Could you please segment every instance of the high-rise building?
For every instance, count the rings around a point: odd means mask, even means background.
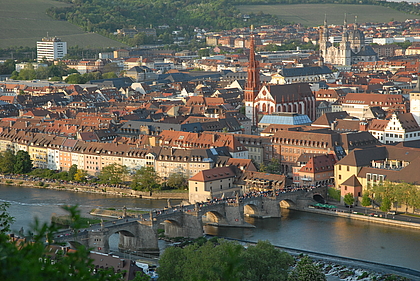
[[[60,38],[54,37],[44,37],[42,40],[37,42],[37,60],[41,62],[44,58],[47,60],[51,61],[57,59],[63,58],[67,53],[67,42],[62,42]]]

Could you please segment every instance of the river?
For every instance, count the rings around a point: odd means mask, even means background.
[[[256,226],[256,228],[235,228],[206,226],[205,231],[209,234],[252,241],[267,240],[275,245],[364,260],[394,265],[420,270],[420,230],[382,225],[336,217],[289,210],[282,210],[282,218],[260,219],[246,218],[246,221]],[[88,212],[93,208],[104,207],[122,208],[124,206],[141,210],[160,209],[166,206],[167,200],[154,200],[134,198],[125,198],[100,194],[81,193],[0,185],[0,201],[9,201],[11,205],[8,211],[16,220],[12,227],[15,231],[23,227],[27,230],[37,216],[41,222],[49,222],[52,214],[66,214],[61,208],[64,205],[78,205],[84,216],[88,216]],[[178,204],[179,200],[171,200],[172,205]]]

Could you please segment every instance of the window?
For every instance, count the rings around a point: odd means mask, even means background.
[[[348,165],[347,167],[347,171],[350,171],[350,169]]]
[[[341,180],[342,179],[341,175],[338,175],[338,179]]]
[[[341,170],[341,165],[340,166],[339,164],[338,169]]]

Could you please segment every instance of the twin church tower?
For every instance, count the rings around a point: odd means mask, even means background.
[[[348,28],[347,19],[345,16],[341,41],[338,46],[334,46],[329,40],[330,36],[326,18],[325,16],[324,24],[320,31],[319,47],[320,55],[325,63],[328,63],[338,65],[345,65],[350,66],[359,62],[373,62],[378,60],[377,54],[370,46],[365,44],[365,37],[362,31],[358,29],[357,16],[352,29]]]

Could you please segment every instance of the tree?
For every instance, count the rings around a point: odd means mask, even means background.
[[[407,183],[405,182],[401,182],[403,183],[396,184],[394,189],[395,199],[397,202],[405,205],[405,213],[407,213],[410,206],[412,207],[414,206],[419,193],[418,189],[412,184]]]
[[[276,249],[272,244],[267,241],[260,241],[254,246],[250,246],[247,250],[243,252],[241,256],[244,261],[244,267],[246,270],[240,272],[241,280],[287,280],[289,267],[293,264],[293,258],[287,253]]]
[[[384,212],[388,212],[390,210],[391,206],[391,199],[390,201],[389,197],[384,197],[382,200],[380,207],[380,210]]]
[[[11,205],[10,204],[9,202],[1,202],[0,205],[0,235],[6,233],[10,231],[10,227],[13,222],[14,222],[14,218],[10,216],[7,212],[7,208]]]
[[[98,177],[99,177],[101,183],[110,184],[121,184],[124,180],[128,173],[128,171],[127,167],[119,164],[114,163],[104,167]]]
[[[77,170],[74,176],[74,180],[78,182],[85,182],[86,180],[86,176],[88,175],[86,171],[81,169],[77,169]]]
[[[371,205],[371,199],[370,199],[368,191],[367,191],[363,192],[363,194],[361,204],[364,208],[365,206],[365,214],[367,209],[366,207]]]
[[[313,262],[308,256],[304,256],[304,257],[300,259],[296,266],[292,271],[289,276],[289,281],[305,281],[309,280],[314,281],[325,281],[327,280],[325,275],[321,270],[321,268],[317,267]]]
[[[14,173],[21,174],[28,173],[32,171],[33,166],[32,161],[28,152],[27,151],[19,150],[16,154],[16,158],[14,168]]]
[[[270,162],[267,165],[267,172],[269,173],[276,174],[280,174],[280,161],[276,158],[272,158]]]
[[[230,281],[241,280],[287,280],[288,272],[290,267],[293,263],[293,257],[287,253],[277,249],[268,242],[259,241],[256,246],[251,246],[246,249],[241,245],[236,242],[232,242],[221,239],[217,239],[212,241],[208,241],[202,245],[196,244],[190,245],[182,249],[177,247],[171,247],[166,249],[159,261],[160,267],[158,268],[159,280],[212,280],[226,280]]]
[[[182,173],[171,173],[167,179],[166,183],[166,187],[167,186],[171,189],[176,189],[183,190],[187,188],[188,188],[188,180],[186,176]]]
[[[74,177],[76,173],[78,170],[77,166],[78,165],[74,164],[69,168],[68,175],[68,180],[70,181],[74,180]]]
[[[147,166],[142,166],[141,168],[137,170],[132,179],[131,185],[130,185],[133,190],[137,190],[150,191],[157,189],[161,186],[160,185],[159,183],[160,179],[153,167]]]
[[[85,82],[81,74],[77,73],[72,73],[74,74],[69,75],[65,80],[66,83],[73,84],[80,84]]]
[[[1,153],[0,156],[0,172],[4,174],[12,173],[14,172],[14,168],[16,161],[16,156],[12,150],[8,149],[7,150]]]
[[[355,200],[354,195],[353,197],[353,193],[347,193],[346,195],[345,193],[344,199],[344,203],[349,206],[349,211],[350,213],[350,209],[353,204]]]
[[[203,48],[199,50],[198,49],[198,53],[197,51],[199,57],[201,58],[204,57],[209,57],[210,55],[210,50],[207,48]]]
[[[118,76],[114,73],[116,72],[106,72],[108,73],[104,73],[102,76],[103,79],[107,79],[118,78]]]
[[[53,242],[53,238],[58,228],[53,224],[41,224],[36,220],[34,225],[33,234],[30,243],[26,242],[11,241],[7,233],[13,220],[6,211],[7,204],[3,203],[0,206],[0,225],[6,225],[6,228],[0,228],[0,280],[9,281],[19,280],[36,281],[51,281],[59,280],[76,281],[80,280],[93,281],[113,281],[122,280],[122,275],[114,273],[112,269],[94,271],[93,260],[89,258],[89,250],[82,246],[78,247],[76,251],[67,253],[61,252],[57,252],[54,259],[49,250],[49,245]],[[65,209],[69,212],[75,227],[80,226],[80,212],[74,207],[66,207]]]

